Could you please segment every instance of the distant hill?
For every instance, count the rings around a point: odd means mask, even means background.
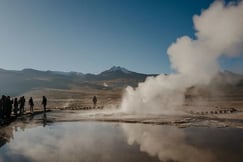
[[[0,94],[5,94],[15,96],[33,90],[46,88],[61,89],[69,89],[73,87],[86,87],[98,89],[105,88],[107,89],[112,88],[121,88],[127,86],[127,85],[136,86],[138,82],[141,82],[145,80],[147,76],[154,76],[154,74],[149,75],[147,74],[142,74],[130,71],[122,67],[117,66],[113,66],[113,67],[98,74],[85,74],[77,72],[71,72],[49,71],[41,71],[33,69],[24,69],[20,71],[8,70],[0,69]]]
[[[0,95],[4,94],[13,96],[22,94],[33,90],[52,89],[72,89],[76,88],[105,89],[110,90],[118,88],[122,89],[123,88],[129,85],[135,87],[136,87],[139,82],[143,82],[149,76],[155,76],[158,74],[143,74],[134,72],[118,66],[114,66],[109,69],[104,71],[99,74],[85,74],[78,72],[72,72],[50,71],[41,71],[33,69],[24,69],[20,71],[0,69]],[[226,71],[218,74],[213,80],[209,87],[221,86],[222,87],[243,87],[243,75],[236,74],[228,71]]]
[[[99,81],[106,80],[123,79],[133,79],[139,81],[144,81],[147,76],[154,76],[158,74],[144,74],[138,73],[131,71],[128,70],[122,67],[118,66],[114,66],[109,69],[104,71],[97,75],[91,74],[86,74],[85,77],[86,80],[94,80]]]

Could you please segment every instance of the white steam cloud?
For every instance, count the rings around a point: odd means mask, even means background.
[[[217,73],[220,69],[218,62],[220,56],[225,55],[230,57],[242,54],[243,48],[243,1],[225,4],[223,1],[216,1],[206,10],[202,11],[201,15],[197,15],[193,16],[193,21],[196,32],[195,34],[196,40],[186,36],[179,38],[167,50],[171,63],[172,67],[176,72],[176,74],[172,74],[168,76],[162,75],[162,74],[156,77],[148,77],[144,83],[140,83],[137,88],[127,87],[127,88],[122,100],[121,109],[126,112],[143,113],[164,113],[179,112],[175,109],[184,103],[184,94],[187,88],[194,85],[207,84]]]

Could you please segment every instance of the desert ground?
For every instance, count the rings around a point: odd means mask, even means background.
[[[205,89],[189,90],[185,96],[185,100],[184,104],[178,107],[178,113],[168,114],[145,114],[140,114],[128,113],[120,111],[119,106],[120,106],[124,89],[120,88],[112,89],[105,89],[77,88],[67,90],[53,89],[35,90],[24,94],[28,100],[30,95],[34,98],[35,108],[36,111],[42,111],[41,98],[44,94],[48,99],[48,109],[52,111],[50,114],[60,114],[51,118],[55,121],[70,121],[74,120],[77,121],[88,120],[120,122],[140,123],[149,124],[172,124],[180,127],[195,126],[205,126],[234,127],[243,128],[243,88],[239,87],[230,87],[232,88],[218,89],[214,89],[212,94],[212,88],[210,91]],[[92,98],[95,94],[98,99],[97,107],[93,107]],[[28,106],[25,107],[28,113]]]

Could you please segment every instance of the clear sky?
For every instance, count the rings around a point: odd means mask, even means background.
[[[73,71],[88,73],[98,73],[114,65],[118,65],[137,72],[146,73],[170,73],[171,71],[169,60],[166,52],[169,45],[179,37],[186,35],[193,37],[195,32],[193,27],[192,18],[193,14],[200,14],[202,9],[206,9],[213,0],[117,0],[24,0],[0,0],[0,68],[19,70],[25,68],[32,68],[42,70]],[[221,58],[220,63],[224,69],[232,70],[238,72],[243,69],[243,58]]]

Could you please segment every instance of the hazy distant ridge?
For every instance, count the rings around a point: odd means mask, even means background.
[[[0,94],[4,94],[13,96],[21,94],[32,90],[39,89],[47,88],[60,89],[69,89],[73,87],[78,87],[82,88],[84,87],[94,89],[105,89],[110,90],[114,88],[123,88],[129,85],[135,87],[136,87],[139,82],[143,82],[148,76],[155,76],[158,74],[143,74],[134,72],[118,66],[114,66],[98,74],[86,74],[79,72],[73,72],[49,71],[43,71],[32,69],[24,69],[19,71],[13,70],[8,70],[0,69]],[[217,75],[211,84],[223,85],[224,86],[226,85],[243,86],[243,75],[239,75],[228,71],[225,71]]]
[[[137,73],[118,66],[113,66],[113,67],[98,74],[85,74],[78,72],[72,72],[50,71],[43,71],[32,69],[24,69],[20,71],[12,70],[8,70],[0,69],[0,94],[18,95],[25,92],[35,89],[49,88],[62,89],[68,89],[72,86],[76,86],[80,87],[85,86],[90,86],[94,88],[103,88],[102,83],[104,82],[116,80],[116,86],[125,86],[129,84],[133,86],[139,82],[144,81],[147,76],[154,75],[143,74]]]

